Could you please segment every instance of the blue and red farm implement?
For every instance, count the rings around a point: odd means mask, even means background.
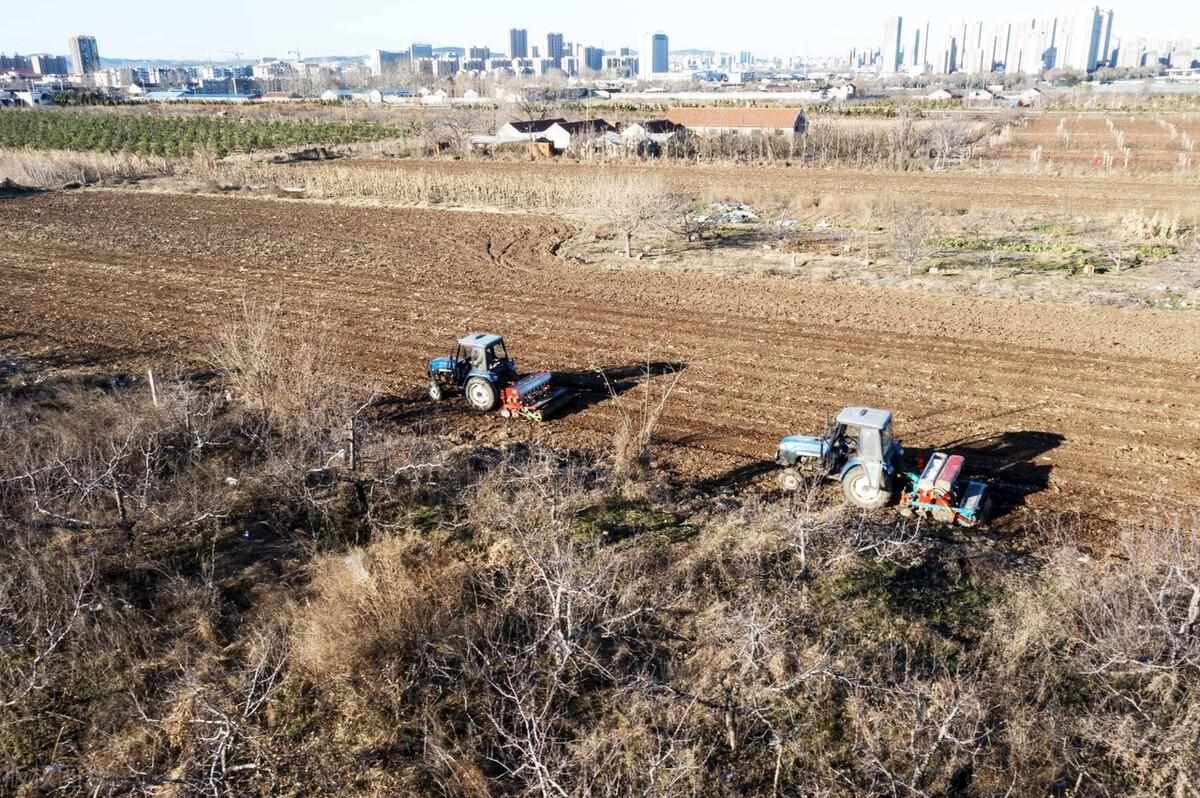
[[[972,527],[987,519],[991,507],[987,484],[981,481],[962,478],[965,459],[962,455],[934,452],[920,473],[906,472],[902,475],[908,482],[908,487],[902,490],[899,500],[899,512],[906,517],[930,518],[941,523]]]
[[[901,515],[931,519],[943,523],[971,527],[986,520],[990,507],[987,483],[964,478],[965,457],[935,451],[919,473],[904,470],[904,448],[893,436],[891,411],[873,408],[850,407],[842,409],[824,436],[795,435],[782,438],[776,459],[784,469],[779,482],[784,491],[796,491],[808,477],[839,480],[847,503],[866,510],[879,509],[897,500]]]

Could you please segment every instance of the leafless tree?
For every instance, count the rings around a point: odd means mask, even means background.
[[[929,220],[929,209],[915,204],[900,202],[896,202],[891,209],[891,234],[893,253],[897,260],[905,267],[907,276],[912,276],[915,265],[928,256],[930,250],[928,240],[932,227]]]
[[[787,214],[780,214],[771,225],[771,234],[781,249],[789,253],[792,267],[795,267],[805,238],[805,231],[803,226],[798,220],[790,218]]]
[[[616,476],[620,479],[636,478],[643,475],[648,467],[653,438],[672,395],[678,386],[684,372],[673,370],[663,377],[662,385],[657,385],[648,363],[643,382],[630,392],[618,395],[612,384],[608,385],[612,400],[618,412],[618,419],[613,438],[613,463]],[[636,400],[630,395],[637,393]]]
[[[664,226],[687,242],[704,241],[715,227],[711,214],[706,208],[690,203],[679,200],[673,203],[669,202],[665,212],[669,217]]]
[[[598,186],[590,208],[583,208],[580,212],[592,214],[599,213],[621,232],[624,240],[626,258],[633,258],[633,237],[649,223],[669,218],[676,202],[660,178],[629,177]]]
[[[482,123],[477,110],[469,107],[449,107],[432,116],[428,121],[427,130],[432,139],[432,146],[437,147],[444,143],[455,153],[461,153],[466,150],[471,136],[482,129]]]
[[[888,131],[888,142],[891,152],[892,167],[901,171],[908,171],[921,145],[921,137],[917,129],[913,113],[903,109]]]
[[[987,254],[988,264],[988,279],[994,279],[995,275],[995,268],[1001,259],[1002,252],[999,246],[993,244],[988,250]]]
[[[934,158],[934,168],[939,169],[945,168],[951,160],[962,157],[966,148],[975,142],[975,133],[968,124],[954,118],[948,118],[940,121],[931,127],[928,133],[931,148]]]

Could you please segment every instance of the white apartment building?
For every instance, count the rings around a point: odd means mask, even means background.
[[[892,17],[888,16],[885,23],[883,42],[881,49],[881,57],[880,74],[894,74],[900,71],[904,63],[903,50],[903,20],[901,16]]]

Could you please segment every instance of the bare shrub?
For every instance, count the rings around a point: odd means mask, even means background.
[[[8,540],[7,550],[2,560],[4,567],[0,582],[0,644],[7,653],[0,670],[0,710],[27,704],[32,694],[46,689],[55,678],[55,661],[61,650],[68,647],[68,637],[86,623],[87,607],[93,599],[95,562],[91,560],[57,562],[30,546],[30,541],[14,537]]]
[[[653,439],[671,396],[678,386],[683,371],[670,371],[660,386],[656,386],[651,369],[647,364],[644,380],[634,389],[619,396],[610,383],[609,388],[613,403],[618,413],[617,425],[613,434],[612,451],[614,474],[618,480],[635,480],[644,477],[650,465],[650,456]],[[630,394],[637,394],[636,400]]]
[[[933,165],[935,169],[945,168],[952,160],[963,158],[971,146],[978,141],[978,132],[968,124],[958,120],[947,118],[933,125],[928,131],[928,135],[934,159]]]
[[[1200,667],[1200,548],[1193,530],[1178,526],[1128,526],[1121,531],[1113,556],[1094,559],[1072,546],[1061,548],[1051,562],[1047,582],[1039,589],[1017,591],[1001,611],[993,640],[1000,648],[997,663],[1014,716],[1040,719],[1022,730],[1021,749],[1031,776],[1056,766],[1064,749],[1070,752],[1067,763],[1077,789],[1120,790],[1126,794],[1142,796],[1195,792],[1199,785],[1200,762],[1193,741],[1200,730],[1200,695],[1195,686]],[[1015,781],[1028,789],[1036,782]]]
[[[7,417],[15,435],[0,465],[0,508],[36,527],[63,527],[73,529],[120,526],[132,529],[144,520],[156,523],[168,518],[184,525],[205,514],[220,514],[221,502],[205,500],[210,476],[181,477],[209,447],[224,437],[221,401],[215,397],[203,397],[197,392],[182,393],[174,383],[165,382],[157,409],[145,394],[120,395],[62,389],[56,396],[62,412],[34,413],[25,408],[13,408]],[[184,483],[197,487],[196,502],[179,501]]]
[[[988,723],[988,707],[979,687],[978,674],[946,673],[935,679],[909,678],[883,689],[869,684],[859,685],[847,703],[856,734],[855,751],[864,765],[860,785],[871,792],[921,794],[933,787],[939,791],[951,783],[962,769],[972,767],[992,731]]]
[[[1131,211],[1121,217],[1118,224],[1119,232],[1123,239],[1137,241],[1173,241],[1183,239],[1192,231],[1191,226],[1177,215],[1169,216],[1159,213],[1146,213],[1139,211]]]
[[[479,208],[497,208],[572,212],[592,221],[608,219],[610,210],[632,199],[642,205],[640,198],[658,196],[663,203],[667,194],[663,180],[655,177],[617,177],[588,173],[556,175],[554,179],[532,181],[520,175],[489,175],[432,167],[411,170],[367,169],[333,164],[288,172],[288,179],[307,196],[327,199],[376,200],[406,205],[429,204],[448,204]],[[279,168],[261,163],[216,164],[212,176],[220,183],[236,185],[271,186],[279,180]],[[670,214],[672,206],[666,204],[654,210],[651,217]]]
[[[233,393],[249,406],[262,412],[267,419],[282,425],[320,426],[329,424],[348,401],[338,386],[335,356],[319,321],[302,321],[285,330],[282,305],[243,300],[237,315],[215,331],[215,339],[209,354],[210,363],[223,373]]]

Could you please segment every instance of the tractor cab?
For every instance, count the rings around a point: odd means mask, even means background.
[[[801,485],[803,471],[815,472],[816,476],[839,479],[849,502],[859,507],[875,508],[884,506],[892,497],[892,476],[898,466],[903,450],[893,437],[891,411],[862,407],[847,407],[840,411],[823,436],[789,436],[782,439],[779,446],[778,461],[786,469],[781,476],[781,485],[786,490],[795,490]]]
[[[452,360],[473,372],[481,373],[491,373],[513,365],[509,357],[503,340],[500,336],[485,334],[475,334],[459,339],[451,356]]]
[[[835,441],[839,442],[843,453],[840,470],[844,479],[849,470],[857,466],[863,469],[866,479],[866,489],[890,491],[889,482],[902,454],[902,448],[893,440],[892,413],[887,410],[859,407],[849,407],[843,409],[835,419]]]
[[[498,335],[486,333],[474,333],[458,339],[454,349],[448,357],[435,358],[429,362],[429,396],[436,401],[442,399],[450,391],[463,391],[472,407],[487,412],[495,407],[499,391],[517,377],[516,364],[508,355],[503,339]]]

